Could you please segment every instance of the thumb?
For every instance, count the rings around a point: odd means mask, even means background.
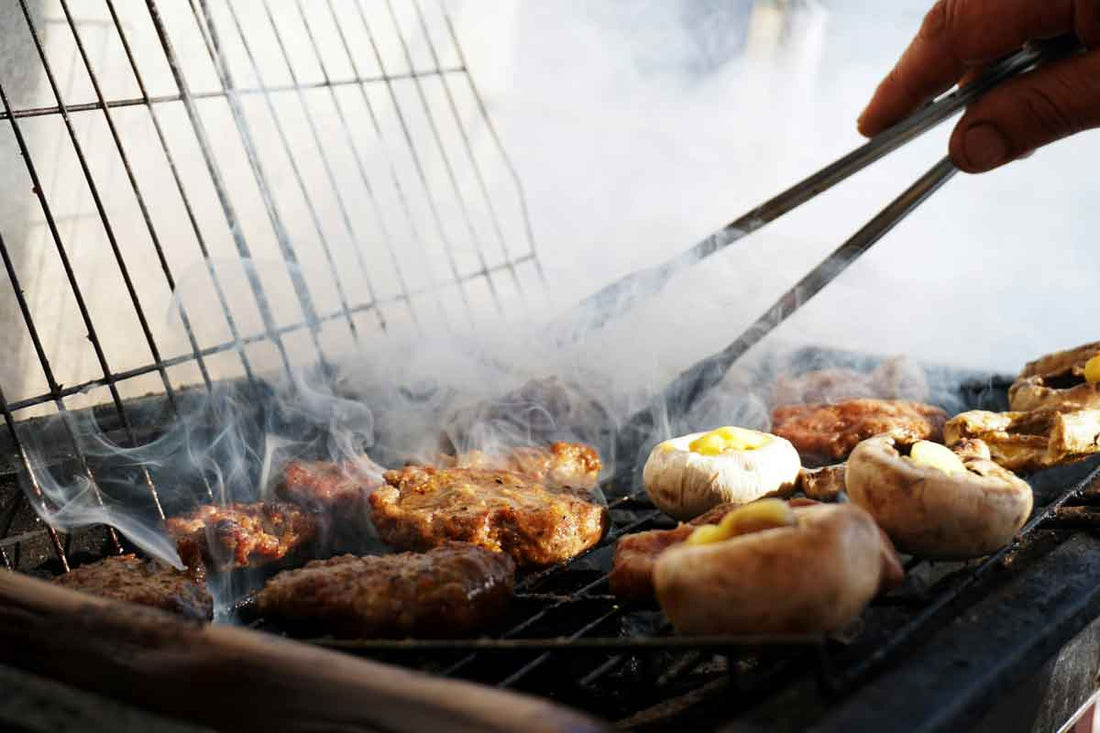
[[[1003,83],[970,106],[952,134],[950,145],[951,158],[960,169],[972,173],[984,172],[1025,156],[1039,147],[1089,128],[1100,127],[1100,49],[1088,52],[1055,62]]]

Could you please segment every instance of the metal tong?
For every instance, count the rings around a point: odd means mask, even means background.
[[[660,264],[633,273],[614,282],[581,301],[558,325],[559,343],[571,342],[629,311],[642,300],[655,294],[678,272],[722,250],[810,200],[946,120],[1002,82],[1043,64],[1081,50],[1080,42],[1070,35],[1028,46],[994,64],[976,80],[937,99],[873,139],[706,237],[689,249]],[[658,403],[672,415],[681,414],[722,380],[729,369],[746,352],[829,284],[957,172],[949,157],[944,157],[787,291],[728,346],[682,372],[661,394]],[[622,439],[635,441],[652,428],[653,410],[644,410],[629,420]]]

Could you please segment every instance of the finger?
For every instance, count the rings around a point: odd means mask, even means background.
[[[939,0],[926,17],[919,32],[894,68],[880,84],[859,121],[860,132],[869,136],[882,131],[950,87],[970,66],[989,62],[1016,50],[1030,40],[1046,38],[1076,30],[1086,39],[1100,42],[1100,3],[1093,0]]]
[[[1026,155],[1037,148],[1080,131],[1100,126],[1100,49],[1055,62],[1004,83],[971,105],[953,132],[950,144],[951,158],[960,169],[973,173],[987,171]]]

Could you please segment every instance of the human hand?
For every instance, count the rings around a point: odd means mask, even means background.
[[[971,173],[985,172],[1027,155],[1037,148],[1089,128],[1100,127],[1100,0],[939,0],[923,21],[922,27],[892,71],[882,81],[858,121],[859,131],[866,136],[876,135],[957,83],[963,84],[979,75],[990,63],[1021,48],[1026,43],[1074,32],[1087,51],[1059,60],[1002,83],[970,106],[952,133],[949,150],[957,167]]]

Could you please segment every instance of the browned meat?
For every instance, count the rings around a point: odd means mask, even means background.
[[[645,531],[624,536],[617,541],[612,569],[609,575],[610,591],[616,596],[625,600],[648,600],[654,598],[653,568],[659,554],[669,547],[684,542],[697,526],[719,523],[726,514],[741,505],[732,503],[725,503],[714,507],[703,514],[673,529]]]
[[[845,490],[846,464],[836,464],[814,469],[808,469],[804,468],[800,471],[796,487],[803,492],[808,498],[818,501],[827,502],[836,502],[840,493]]]
[[[924,439],[939,441],[946,415],[941,409],[921,403],[897,400],[857,399],[832,404],[792,405],[779,407],[774,410],[772,420],[772,432],[791,441],[802,456],[835,461],[844,459],[862,440],[883,433],[889,433],[901,442],[909,443]]]
[[[219,570],[258,566],[279,560],[304,548],[316,539],[320,527],[316,517],[291,504],[273,502],[244,504],[236,503],[225,506],[204,505],[190,514],[169,518],[166,523],[167,532],[175,539],[181,559],[190,567],[197,567],[205,563]]]
[[[148,561],[129,554],[120,556],[112,556],[94,563],[78,567],[54,580],[58,584],[98,596],[162,609],[189,618],[209,621],[213,614],[213,600],[200,573],[194,571],[182,572],[156,561]]]
[[[606,508],[594,501],[588,491],[551,485],[511,471],[464,468],[410,467],[385,473],[387,485],[376,490],[370,497],[374,523],[380,538],[391,545],[403,549],[427,549],[447,540],[466,541],[494,551],[509,553],[520,566],[542,566],[564,561],[595,545],[606,531],[608,520]]]
[[[447,542],[427,552],[361,557],[346,555],[308,563],[305,567],[281,572],[269,581],[256,598],[257,611],[264,617],[338,637],[443,637],[467,635],[489,626],[506,610],[513,593],[515,564],[509,556],[464,543]]]
[[[282,479],[276,490],[280,498],[311,509],[331,512],[333,516],[346,517],[365,514],[368,510],[367,503],[368,494],[383,483],[382,474],[384,470],[369,463],[318,461],[292,461],[284,467]]]
[[[525,475],[541,483],[578,488],[596,488],[601,467],[599,456],[593,448],[585,444],[558,441],[551,444],[548,449],[539,447],[518,447],[503,455],[473,451],[454,457],[446,457],[440,464],[446,467],[453,467],[511,471]]]

